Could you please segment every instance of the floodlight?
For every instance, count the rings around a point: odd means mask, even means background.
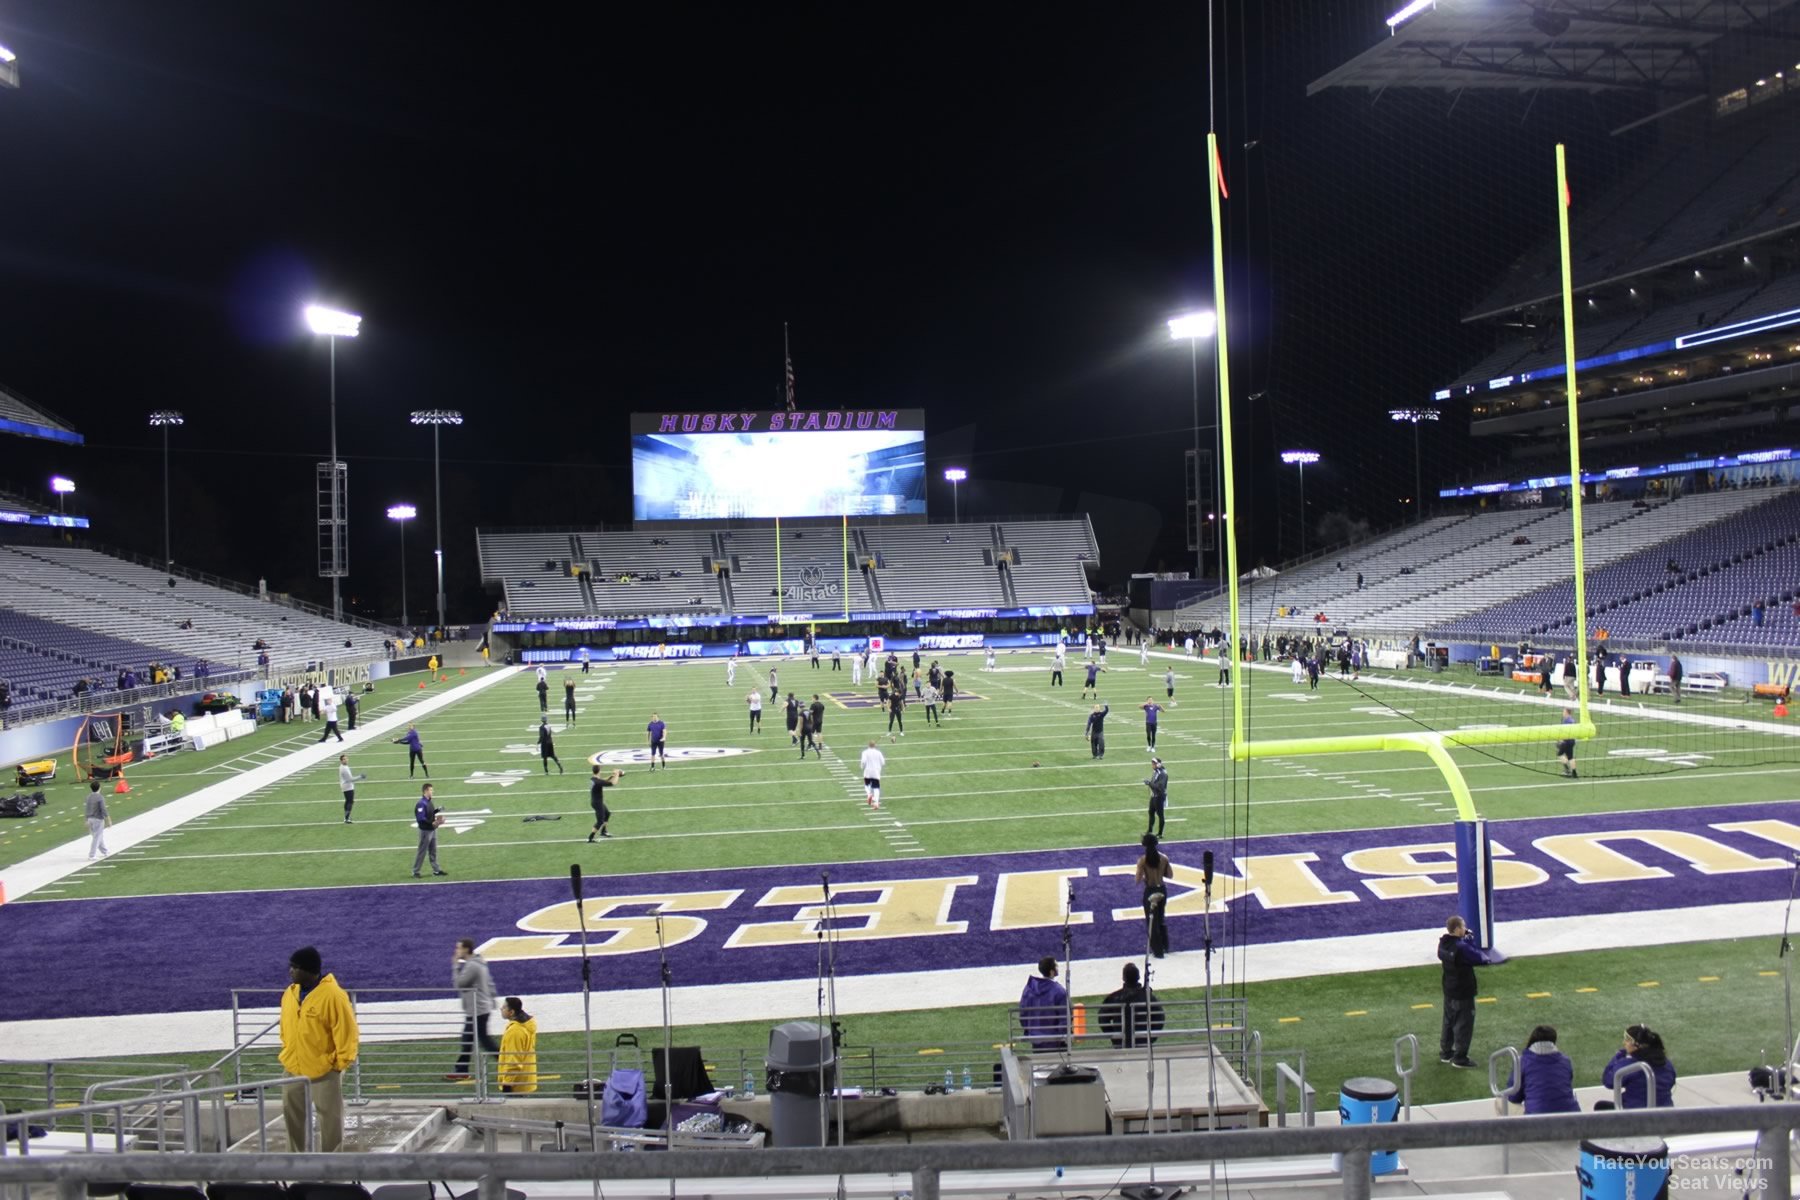
[[[6,47],[0,44],[0,62],[8,63],[12,63],[16,61],[16,55]]]
[[[1210,310],[1179,315],[1167,321],[1171,336],[1174,340],[1211,338],[1215,335],[1217,323],[1216,314]]]
[[[945,468],[944,475],[945,480],[955,483],[959,483],[966,480],[968,476],[967,470],[959,467]]]
[[[462,425],[464,418],[459,410],[420,410],[411,412],[410,419],[414,425]]]
[[[398,504],[388,508],[386,514],[391,519],[402,521],[415,518],[417,514],[416,506],[408,504]]]
[[[1305,465],[1318,462],[1321,456],[1316,452],[1308,450],[1291,450],[1282,452],[1280,457],[1284,463]]]
[[[75,482],[63,476],[53,476],[50,481],[51,490],[58,494],[67,494],[75,492],[76,488]]]
[[[304,315],[309,327],[313,333],[324,336],[353,338],[358,336],[362,317],[358,315],[313,304],[305,306]]]
[[[165,409],[152,411],[149,415],[149,426],[154,427],[180,426],[185,423],[184,415],[178,411]]]
[[[1422,12],[1435,7],[1435,0],[1410,0],[1403,8],[1386,19],[1386,23],[1391,31]]]

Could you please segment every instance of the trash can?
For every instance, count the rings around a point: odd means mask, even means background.
[[[1397,1121],[1399,1108],[1398,1087],[1390,1081],[1371,1077],[1358,1077],[1346,1081],[1341,1085],[1339,1112],[1341,1125],[1381,1124]],[[1378,1177],[1395,1171],[1398,1167],[1398,1152],[1393,1150],[1379,1151],[1371,1153],[1371,1175]]]
[[[826,1144],[823,1138],[826,1100],[836,1077],[834,1049],[829,1031],[812,1022],[794,1021],[771,1029],[766,1065],[767,1090],[771,1101],[771,1144],[780,1147],[817,1147]]]
[[[1580,1144],[1580,1158],[1577,1172],[1581,1200],[1624,1200],[1629,1197],[1645,1200],[1666,1197],[1670,1168],[1667,1145],[1662,1139],[1650,1137],[1583,1140]]]

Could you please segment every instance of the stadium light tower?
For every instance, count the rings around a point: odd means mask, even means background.
[[[162,433],[163,463],[165,547],[165,569],[171,568],[173,563],[171,546],[169,463],[169,428],[184,425],[185,418],[180,411],[160,409],[150,412],[148,422],[152,428],[160,428]]]
[[[397,522],[400,529],[400,557],[402,596],[402,604],[400,625],[402,629],[407,628],[409,612],[407,603],[406,564],[404,545],[406,521],[415,518],[417,514],[416,507],[410,504],[396,504],[388,508],[386,512],[387,517]]]
[[[1198,381],[1198,345],[1203,340],[1210,341],[1216,336],[1217,318],[1214,312],[1207,310],[1183,314],[1169,319],[1167,323],[1172,340],[1186,340],[1190,347],[1194,419],[1193,425],[1195,472],[1195,527],[1196,579],[1204,577],[1204,551],[1199,522],[1198,472],[1200,457],[1200,411]],[[1215,507],[1222,514],[1215,538],[1219,560],[1219,579],[1224,584],[1224,547],[1222,521],[1223,489],[1218,480],[1218,472],[1222,471],[1222,448],[1219,444],[1220,426],[1215,414]]]
[[[966,469],[958,467],[945,468],[944,478],[952,483],[953,495],[953,523],[959,523],[959,500],[958,491],[960,483],[966,480],[968,476]]]
[[[1307,516],[1305,508],[1304,487],[1304,470],[1306,465],[1320,461],[1320,455],[1316,452],[1308,450],[1289,450],[1281,453],[1281,459],[1285,463],[1299,467],[1301,539],[1301,557],[1306,554],[1307,524]]]
[[[1412,424],[1415,467],[1414,522],[1422,519],[1422,480],[1419,435],[1419,423],[1424,422],[1436,422],[1442,416],[1437,408],[1400,408],[1389,411],[1390,419],[1396,422],[1408,422]]]
[[[4,45],[0,45],[0,86],[16,88],[20,86],[16,54]]]
[[[330,570],[334,619],[343,620],[340,584],[345,569],[342,541],[341,483],[336,438],[335,411],[335,344],[340,337],[359,337],[361,316],[312,304],[305,307],[304,315],[312,333],[328,338],[330,349],[330,449],[329,482],[331,497],[330,525],[331,531],[331,559]]]
[[[67,494],[73,493],[77,488],[73,480],[60,476],[53,476],[50,480],[51,490],[58,496],[59,514],[65,511],[64,500]]]
[[[445,599],[442,540],[441,463],[439,440],[441,427],[448,425],[460,426],[463,422],[463,415],[459,410],[434,409],[413,411],[409,420],[415,425],[429,425],[433,430],[434,468],[434,519],[436,527],[437,627],[441,634],[445,627]]]

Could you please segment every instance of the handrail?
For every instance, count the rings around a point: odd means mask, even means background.
[[[115,1152],[124,1153],[128,1111],[152,1106],[156,1111],[156,1130],[160,1149],[165,1132],[164,1115],[169,1105],[180,1104],[183,1116],[183,1158],[198,1152],[195,1134],[199,1124],[200,1101],[211,1097],[216,1137],[221,1151],[227,1148],[229,1128],[221,1098],[254,1088],[260,1129],[267,1129],[265,1096],[269,1089],[302,1083],[307,1112],[312,1112],[312,1080],[302,1076],[282,1076],[245,1085],[224,1084],[203,1088],[189,1088],[114,1101],[100,1101],[64,1108],[52,1108],[10,1115],[23,1131],[35,1120],[48,1124],[80,1116],[88,1153],[94,1153],[96,1117],[110,1117]],[[20,1138],[19,1158],[30,1158],[30,1137]],[[10,1161],[4,1136],[0,1136],[0,1165]],[[311,1149],[310,1121],[305,1135],[306,1149]],[[166,1077],[153,1075],[136,1081],[142,1082]]]
[[[1628,1064],[1615,1073],[1613,1083],[1613,1094],[1615,1107],[1623,1110],[1623,1086],[1625,1078],[1634,1073],[1641,1073],[1645,1080],[1646,1109],[1655,1109],[1658,1104],[1655,1073],[1653,1069],[1647,1061],[1637,1060]]]
[[[1185,1164],[1201,1178],[1211,1164],[1297,1155],[1340,1154],[1341,1194],[1348,1200],[1369,1200],[1371,1155],[1376,1152],[1519,1144],[1547,1140],[1608,1140],[1619,1137],[1758,1132],[1755,1160],[1762,1195],[1790,1195],[1792,1169],[1787,1140],[1800,1120],[1800,1106],[1767,1104],[1555,1115],[1516,1119],[1222,1130],[1131,1138],[1093,1137],[1002,1142],[922,1143],[821,1148],[770,1148],[750,1156],[687,1148],[658,1154],[541,1152],[503,1156],[471,1152],[144,1155],[131,1160],[134,1181],[153,1182],[305,1180],[387,1182],[445,1178],[478,1180],[479,1200],[503,1200],[508,1182],[706,1179],[852,1175],[910,1175],[912,1200],[939,1200],[942,1173],[1003,1171],[1039,1179],[1053,1167]],[[0,1161],[0,1185],[56,1183],[61,1196],[79,1197],[81,1184],[118,1173],[118,1163],[102,1156],[16,1157]]]
[[[1275,1065],[1276,1085],[1275,1089],[1277,1126],[1285,1129],[1287,1124],[1286,1089],[1289,1080],[1295,1085],[1300,1104],[1299,1114],[1302,1127],[1313,1127],[1315,1123],[1316,1091],[1312,1086],[1306,1083],[1304,1053],[1298,1056],[1299,1067],[1297,1071],[1285,1061],[1278,1061]]]
[[[1402,1120],[1411,1121],[1411,1100],[1412,1080],[1418,1069],[1419,1041],[1416,1035],[1409,1033],[1396,1039],[1394,1045],[1394,1060],[1395,1070],[1401,1081],[1402,1101],[1401,1106]],[[1410,1066],[1403,1065],[1402,1052],[1403,1047],[1410,1051]]]
[[[1496,1111],[1502,1113],[1506,1111],[1504,1106],[1511,1088],[1510,1083],[1517,1078],[1520,1062],[1520,1054],[1517,1048],[1509,1045],[1494,1051],[1488,1058],[1488,1079],[1490,1092],[1496,1103]],[[1502,1060],[1508,1061],[1507,1083],[1501,1083],[1497,1069]]]

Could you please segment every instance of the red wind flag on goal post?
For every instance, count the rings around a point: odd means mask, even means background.
[[[1222,162],[1222,156],[1215,145],[1214,149],[1215,165],[1221,199],[1229,199],[1229,194]]]

